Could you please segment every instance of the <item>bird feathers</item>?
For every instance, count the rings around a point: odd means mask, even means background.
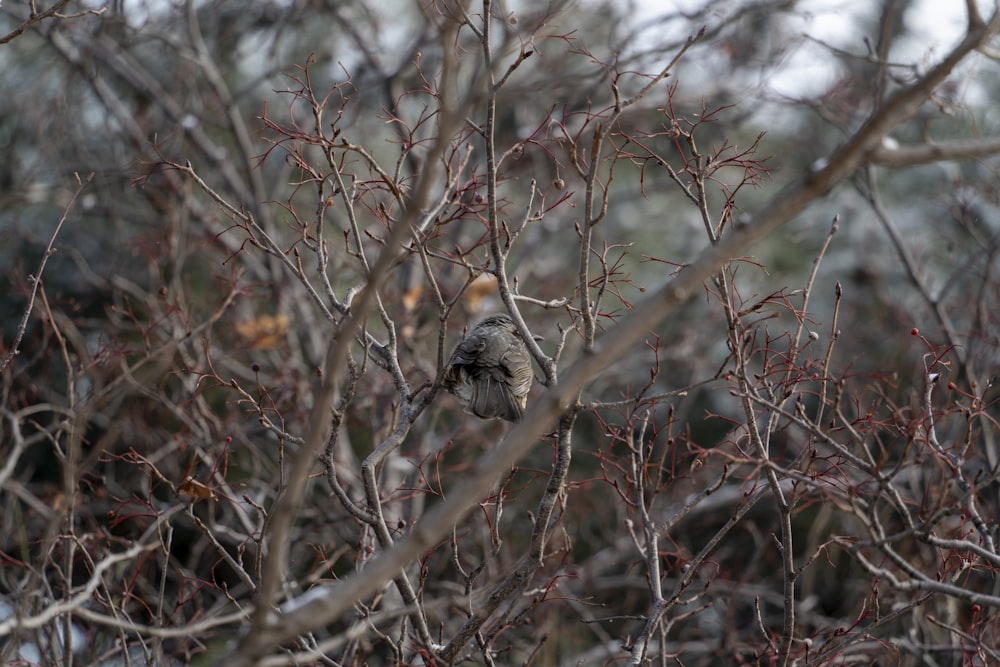
[[[443,387],[456,396],[468,412],[484,419],[500,418],[515,422],[522,416],[533,377],[529,353],[512,320],[504,314],[487,317],[476,325],[454,351],[443,379]]]

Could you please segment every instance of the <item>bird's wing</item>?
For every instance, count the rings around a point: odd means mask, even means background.
[[[496,379],[490,375],[486,374],[472,382],[472,393],[468,408],[472,413],[482,418],[490,418],[499,417],[509,421],[516,421],[520,419],[524,408],[523,403],[512,392],[506,381]]]
[[[463,366],[477,363],[486,346],[486,339],[474,332],[464,339],[455,349],[449,362],[449,366],[453,366],[458,365]]]
[[[530,360],[519,338],[514,335],[507,337],[508,345],[488,345],[488,339],[473,330],[456,348],[449,362],[446,388],[453,389],[462,382],[461,377],[467,378],[470,392],[467,410],[480,417],[486,419],[500,417],[509,421],[516,421],[521,417],[533,377]]]
[[[472,402],[477,415],[490,414],[511,421],[517,421],[521,418],[534,375],[528,354],[518,338],[514,337],[510,341],[509,346],[499,351],[494,358],[479,358],[480,368],[485,369],[476,380]]]
[[[502,365],[509,378],[509,383],[513,394],[523,406],[527,395],[531,387],[534,375],[529,354],[522,344],[510,349],[502,361]]]

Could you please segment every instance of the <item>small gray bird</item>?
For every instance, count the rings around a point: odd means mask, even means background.
[[[534,377],[529,352],[514,323],[507,314],[494,314],[480,321],[458,345],[452,355],[442,381],[442,386],[457,397],[467,412],[484,419],[500,418],[516,422],[522,416],[531,384]]]

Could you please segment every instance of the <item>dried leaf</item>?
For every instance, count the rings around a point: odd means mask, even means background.
[[[196,499],[208,499],[215,500],[217,496],[211,488],[194,479],[192,476],[187,476],[178,488],[178,495],[184,495],[192,497]]]
[[[236,331],[243,339],[247,341],[252,349],[270,349],[277,346],[287,332],[289,324],[289,318],[283,314],[275,316],[262,316],[236,324]]]

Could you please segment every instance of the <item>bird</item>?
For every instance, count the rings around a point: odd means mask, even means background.
[[[526,406],[527,397],[534,375],[527,347],[512,319],[505,312],[488,316],[480,321],[456,347],[447,365],[442,381],[443,388],[456,396],[466,412],[483,419],[503,419],[514,423],[520,419]]]

